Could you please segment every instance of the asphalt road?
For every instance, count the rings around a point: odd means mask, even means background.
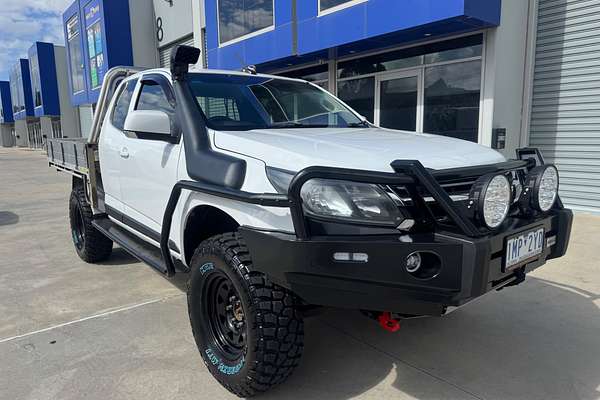
[[[67,203],[70,185],[69,177],[48,168],[42,152],[0,148],[0,399],[78,399],[222,399],[235,398],[215,382],[204,367],[191,336],[184,293],[185,276],[170,282],[118,248],[107,264],[89,266],[78,259],[72,247],[67,221]],[[302,364],[289,381],[260,398],[269,399],[560,399],[600,399],[600,217],[578,214],[568,255],[537,270],[520,286],[493,293],[444,317],[405,321],[397,334],[389,334],[356,312],[333,310],[306,320],[306,346]]]

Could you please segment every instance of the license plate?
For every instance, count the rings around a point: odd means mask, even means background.
[[[525,261],[533,258],[542,253],[544,247],[545,233],[544,228],[537,228],[537,229],[520,234],[512,237],[507,240],[506,248],[505,269],[509,269]]]

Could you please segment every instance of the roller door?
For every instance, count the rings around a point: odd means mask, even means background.
[[[189,36],[184,38],[178,41],[172,43],[159,49],[159,57],[160,67],[166,68],[170,68],[170,59],[171,51],[175,46],[179,45],[183,45],[194,46],[194,41],[193,34]]]
[[[557,165],[561,174],[561,197],[566,204],[575,209],[600,212],[600,0],[539,0],[538,20],[530,136],[530,144],[541,149],[547,161]]]

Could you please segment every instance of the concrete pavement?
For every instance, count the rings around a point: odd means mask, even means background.
[[[77,259],[69,236],[67,212],[70,178],[48,168],[42,153],[16,149],[0,149],[0,372],[0,399],[225,399],[234,398],[214,381],[203,366],[190,332],[184,294],[185,276],[169,282],[119,249],[104,265],[88,265]],[[388,334],[360,315],[333,309],[306,321],[306,348],[302,364],[289,381],[261,398],[283,399],[600,399],[600,217],[580,214],[576,219],[570,251],[565,258],[551,262],[531,275],[523,285],[494,293],[443,318],[408,320],[397,334]]]

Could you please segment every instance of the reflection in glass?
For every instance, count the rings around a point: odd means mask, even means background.
[[[375,79],[373,76],[368,78],[364,78],[351,80],[341,81],[338,84],[338,97],[360,114],[369,120],[367,121],[374,122],[374,105]]]
[[[481,60],[462,63],[426,68],[425,80],[424,131],[428,133],[434,133],[477,142],[478,136],[481,77]]]
[[[273,25],[273,0],[218,0],[219,38],[221,44],[256,31],[269,27]]]
[[[169,117],[171,124],[171,130],[175,131],[176,127],[175,120],[175,102],[174,98],[169,98],[160,84],[152,81],[145,81],[143,84],[135,110],[149,110],[165,112]]]
[[[126,83],[124,88],[119,95],[111,117],[111,121],[114,127],[123,131],[126,118],[128,114],[129,107],[133,96],[133,92],[135,88],[137,80],[131,80]]]
[[[396,70],[420,66],[424,64],[428,64],[465,58],[480,56],[482,55],[482,49],[483,35],[476,35],[439,42],[381,53],[346,61],[342,61],[338,63],[338,69],[337,73],[339,78],[346,78],[380,72]]]
[[[320,11],[323,11],[340,5],[346,3],[348,3],[354,0],[320,0]]]
[[[34,107],[38,107],[42,105],[41,86],[40,76],[39,61],[37,52],[30,57],[30,72]]]
[[[483,46],[481,44],[479,45],[447,50],[433,53],[425,55],[425,63],[430,64],[449,61],[470,58],[474,57],[478,57],[482,55],[482,50]]]
[[[416,76],[387,80],[381,82],[380,97],[380,126],[387,128],[410,131],[416,131],[417,101],[418,103],[418,80]]]
[[[81,39],[79,29],[79,20],[77,15],[74,15],[67,23],[67,41],[71,73],[71,81],[73,94],[83,91],[85,88],[83,62]]]

